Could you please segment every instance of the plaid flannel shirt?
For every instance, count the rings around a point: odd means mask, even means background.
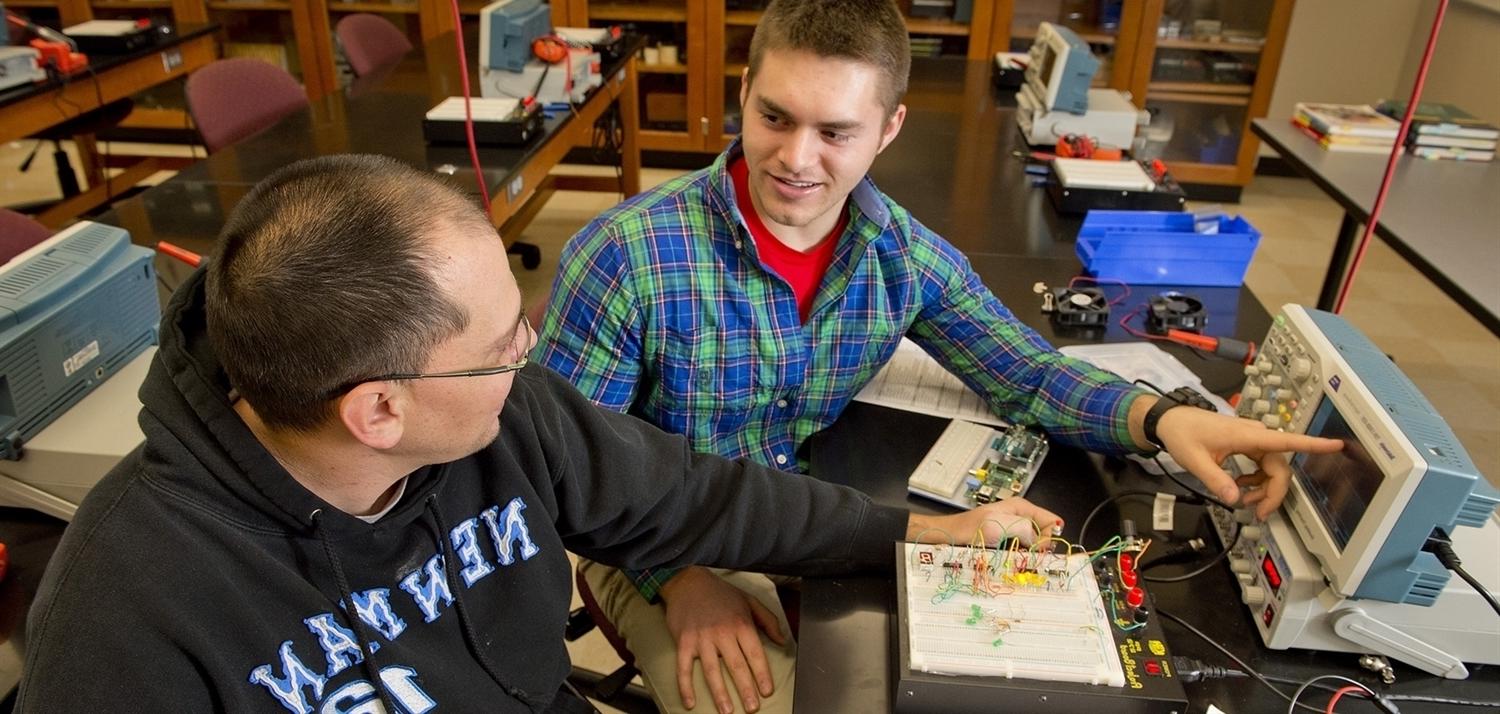
[[[806,470],[798,452],[806,437],[832,424],[851,399],[892,356],[902,335],[908,336],[986,400],[995,413],[1010,422],[1041,426],[1053,440],[1093,451],[1121,454],[1135,449],[1125,418],[1136,389],[1114,375],[1062,355],[1012,315],[983,284],[959,250],[924,227],[865,178],[850,195],[850,219],[804,325],[791,287],[762,264],[735,201],[727,162],[741,151],[736,143],[706,169],[691,173],[630,199],[593,220],[563,250],[535,358],[565,376],[598,405],[639,416],[668,431],[685,435],[693,449],[733,458],[745,457],[785,471]],[[630,572],[641,593],[651,601],[676,569]]]

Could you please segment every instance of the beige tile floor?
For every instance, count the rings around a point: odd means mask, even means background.
[[[1500,485],[1500,340],[1469,316],[1379,240],[1375,240],[1354,287],[1345,314],[1395,359],[1446,417],[1483,472]],[[1246,189],[1241,203],[1222,208],[1243,215],[1263,232],[1263,238],[1246,280],[1269,310],[1289,302],[1306,304],[1315,301],[1341,215],[1340,209],[1309,182],[1302,179],[1259,177]],[[618,199],[611,195],[559,192],[521,237],[542,247],[543,263],[537,270],[527,271],[514,264],[523,293],[531,300],[543,299],[550,288],[560,248],[575,231]],[[56,194],[49,149],[44,149],[26,175],[15,170],[31,147],[29,142],[0,146],[0,206],[43,199]],[[578,665],[609,673],[621,663],[596,631],[568,647]],[[642,182],[649,187],[675,176],[680,172],[647,169]]]

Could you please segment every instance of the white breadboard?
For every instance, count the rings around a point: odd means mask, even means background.
[[[1030,555],[1026,563],[999,551],[937,545],[905,544],[903,625],[909,645],[908,669],[917,672],[1061,681],[1121,687],[1127,682],[1111,630],[1111,619],[1086,555]],[[967,585],[975,582],[975,565],[983,565],[985,589],[995,595],[977,595],[943,586],[950,573]],[[945,599],[937,596],[944,591],[954,591]],[[961,568],[944,567],[956,561]],[[999,560],[1004,565],[988,567]]]

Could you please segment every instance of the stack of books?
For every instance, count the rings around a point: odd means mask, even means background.
[[[1422,102],[1414,113],[1406,144],[1409,153],[1425,158],[1476,161],[1493,161],[1497,144],[1500,139],[1500,128],[1487,123],[1451,104]],[[1403,117],[1406,107],[1406,101],[1388,100],[1377,105],[1377,110],[1398,120]]]
[[[1400,124],[1368,105],[1354,105],[1319,103],[1296,103],[1292,124],[1330,151],[1389,154],[1394,147]]]

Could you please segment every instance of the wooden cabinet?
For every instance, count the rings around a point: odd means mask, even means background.
[[[720,151],[738,134],[740,79],[748,58],[749,42],[766,2],[745,0],[554,0],[554,21],[567,26],[631,25],[648,39],[647,57],[639,64],[640,78],[641,145],[644,149],[712,153]],[[969,7],[966,19],[908,17],[908,26],[914,40],[914,51],[983,59],[990,55],[997,0],[960,0],[955,4]]]
[[[1143,128],[1146,155],[1164,159],[1183,183],[1229,189],[1201,194],[1232,199],[1253,175],[1257,143],[1249,132],[1249,121],[1264,115],[1270,99],[1294,0],[959,0],[968,12],[963,18],[907,17],[915,54],[929,53],[985,60],[1000,51],[1026,51],[1042,20],[1068,27],[1081,36],[1102,61],[1095,85],[1129,92],[1136,105],[1151,111],[1152,125]],[[563,25],[629,24],[663,48],[641,64],[640,103],[644,149],[717,153],[739,131],[739,86],[751,36],[765,2],[747,0],[554,0],[554,20]]]
[[[1164,159],[1182,183],[1230,189],[1221,198],[1233,198],[1252,177],[1258,144],[1249,131],[1250,120],[1263,116],[1268,106],[1294,0],[954,0],[954,17],[907,17],[914,53],[985,59],[1000,51],[1026,51],[1042,20],[1072,28],[1102,61],[1096,84],[1129,92],[1137,105],[1152,112],[1152,124],[1142,129],[1145,156]],[[711,153],[720,151],[739,132],[739,82],[765,0],[551,0],[553,23],[560,26],[628,25],[648,38],[647,58],[640,63],[639,102],[643,149]],[[343,12],[373,12],[385,16],[424,43],[455,29],[451,0],[5,0],[7,8],[54,8],[66,25],[108,12],[169,12],[180,19],[209,19],[222,23],[225,55],[262,52],[297,75],[313,100],[338,89],[332,26]],[[459,0],[460,16],[472,21],[486,0]],[[913,0],[898,0],[909,12]]]
[[[1238,199],[1238,190],[1250,182],[1256,165],[1258,142],[1250,131],[1251,120],[1265,116],[1271,97],[1293,7],[1293,0],[1201,0],[1189,3],[1172,0],[1145,0],[1141,12],[1141,31],[1127,89],[1152,115],[1152,124],[1143,131],[1148,140],[1145,152],[1165,160],[1181,183],[1228,187],[1229,193],[1198,193],[1220,199]]]

